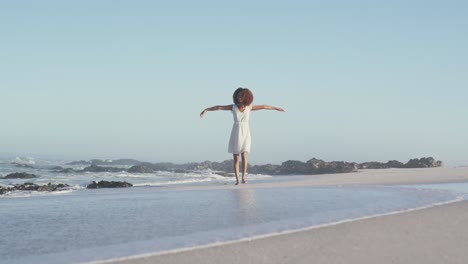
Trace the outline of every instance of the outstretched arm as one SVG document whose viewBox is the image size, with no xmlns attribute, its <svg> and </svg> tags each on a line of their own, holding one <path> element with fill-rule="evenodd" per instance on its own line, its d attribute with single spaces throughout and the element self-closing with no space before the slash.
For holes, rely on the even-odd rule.
<svg viewBox="0 0 468 264">
<path fill-rule="evenodd" d="M 252 111 L 263 110 L 274 110 L 278 111 L 285 112 L 285 110 L 281 108 L 276 107 L 268 105 L 253 105 L 252 107 Z"/>
<path fill-rule="evenodd" d="M 224 106 L 215 106 L 208 108 L 204 109 L 200 114 L 200 118 L 202 118 L 204 116 L 205 112 L 209 111 L 226 110 L 232 110 L 232 105 L 226 105 Z"/>
</svg>

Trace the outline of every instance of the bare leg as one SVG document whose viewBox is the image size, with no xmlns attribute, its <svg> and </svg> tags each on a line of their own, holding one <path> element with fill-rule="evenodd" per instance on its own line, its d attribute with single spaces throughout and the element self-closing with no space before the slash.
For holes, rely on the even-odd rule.
<svg viewBox="0 0 468 264">
<path fill-rule="evenodd" d="M 246 184 L 246 177 L 245 179 L 247 172 L 247 164 L 248 166 L 247 155 L 248 153 L 247 152 L 243 152 L 242 155 L 242 183 Z"/>
<path fill-rule="evenodd" d="M 236 180 L 236 184 L 234 185 L 238 185 L 239 183 L 239 154 L 233 154 L 234 164 L 234 169 Z"/>
</svg>

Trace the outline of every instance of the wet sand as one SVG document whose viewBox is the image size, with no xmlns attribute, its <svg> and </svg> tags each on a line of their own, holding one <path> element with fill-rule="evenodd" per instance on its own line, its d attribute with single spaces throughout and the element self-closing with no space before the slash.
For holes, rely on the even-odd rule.
<svg viewBox="0 0 468 264">
<path fill-rule="evenodd" d="M 256 239 L 203 247 L 175 252 L 132 257 L 120 260 L 114 260 L 108 263 L 126 263 L 130 264 L 155 263 L 329 263 L 468 263 L 468 227 L 468 200 L 430 208 L 354 221 Z M 258 184 L 259 188 L 298 186 L 320 186 L 358 184 L 409 184 L 455 182 L 468 182 L 468 168 L 436 168 L 434 169 L 408 169 L 368 170 L 355 173 L 312 176 L 300 182 L 289 182 Z M 216 188 L 237 188 L 230 186 L 219 186 Z"/>
</svg>

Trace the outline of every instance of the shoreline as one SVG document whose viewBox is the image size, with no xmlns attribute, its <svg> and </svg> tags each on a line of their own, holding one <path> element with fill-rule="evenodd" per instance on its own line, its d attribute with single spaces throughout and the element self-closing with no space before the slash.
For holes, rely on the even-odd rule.
<svg viewBox="0 0 468 264">
<path fill-rule="evenodd" d="M 290 178 L 300 177 L 301 179 L 297 180 L 274 182 L 249 184 L 249 179 L 247 174 L 247 185 L 241 184 L 237 186 L 232 184 L 214 185 L 192 186 L 166 186 L 174 190 L 201 190 L 220 189 L 251 188 L 275 188 L 298 187 L 315 187 L 360 185 L 358 186 L 377 185 L 406 185 L 429 184 L 460 183 L 468 182 L 468 167 L 458 167 L 454 168 L 448 167 L 442 167 L 438 168 L 422 168 L 410 169 L 406 168 L 400 169 L 396 168 L 384 169 L 367 169 L 349 173 L 324 174 L 308 175 L 285 175 L 271 176 L 274 177 Z"/>
<path fill-rule="evenodd" d="M 224 264 L 235 263 L 385 263 L 465 263 L 468 258 L 464 245 L 468 244 L 468 231 L 465 231 L 465 224 L 468 220 L 468 201 L 458 197 L 457 199 L 438 204 L 378 215 L 368 216 L 294 230 L 231 241 L 169 251 L 144 254 L 117 259 L 89 262 L 94 263 L 140 264 L 145 263 L 218 263 L 221 258 Z M 387 169 L 383 174 L 381 170 L 367 170 L 353 173 L 304 176 L 303 180 L 281 182 L 248 184 L 243 186 L 209 186 L 169 187 L 178 190 L 254 188 L 279 188 L 305 186 L 310 187 L 352 185 L 401 185 L 451 183 L 468 183 L 468 168 L 433 168 L 431 169 Z M 457 235 L 457 241 L 451 238 Z M 430 238 L 422 239 L 429 234 Z"/>
<path fill-rule="evenodd" d="M 465 245 L 468 241 L 468 232 L 464 224 L 468 219 L 468 201 L 465 200 L 400 212 L 395 212 L 382 215 L 324 225 L 301 230 L 255 238 L 209 245 L 169 252 L 156 253 L 117 259 L 93 262 L 88 263 L 142 264 L 153 263 L 218 263 L 221 258 L 225 264 L 236 263 L 374 263 L 465 263 L 468 256 Z"/>
<path fill-rule="evenodd" d="M 281 236 L 292 235 L 303 232 L 308 232 L 317 229 L 332 227 L 338 225 L 346 224 L 370 219 L 403 214 L 429 209 L 462 202 L 467 202 L 462 195 L 454 199 L 447 201 L 420 207 L 374 215 L 364 216 L 356 218 L 342 220 L 335 222 L 311 226 L 302 228 L 283 231 L 276 233 L 272 233 L 244 238 L 237 240 L 226 241 L 191 247 L 159 252 L 142 254 L 120 258 L 98 261 L 86 262 L 96 264 L 115 263 L 134 263 L 133 260 L 148 259 L 152 259 L 166 256 L 164 255 L 181 254 L 185 254 L 190 252 L 219 247 L 227 247 L 230 245 L 241 243 L 246 243 L 258 240 L 276 239 Z"/>
</svg>

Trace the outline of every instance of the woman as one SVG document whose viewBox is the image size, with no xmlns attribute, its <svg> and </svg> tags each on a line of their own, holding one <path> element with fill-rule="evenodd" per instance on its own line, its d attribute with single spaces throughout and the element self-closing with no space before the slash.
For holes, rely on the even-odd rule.
<svg viewBox="0 0 468 264">
<path fill-rule="evenodd" d="M 234 164 L 234 170 L 236 178 L 236 185 L 239 185 L 239 157 L 241 154 L 242 160 L 242 183 L 246 183 L 245 177 L 247 173 L 247 155 L 250 151 L 251 140 L 249 124 L 250 112 L 260 110 L 274 110 L 284 112 L 284 109 L 268 105 L 252 105 L 253 100 L 254 98 L 252 92 L 246 88 L 238 88 L 233 95 L 234 104 L 222 106 L 215 106 L 207 108 L 200 113 L 201 119 L 207 111 L 228 110 L 232 112 L 234 119 L 234 121 L 229 142 L 228 152 L 233 154 Z"/>
</svg>

